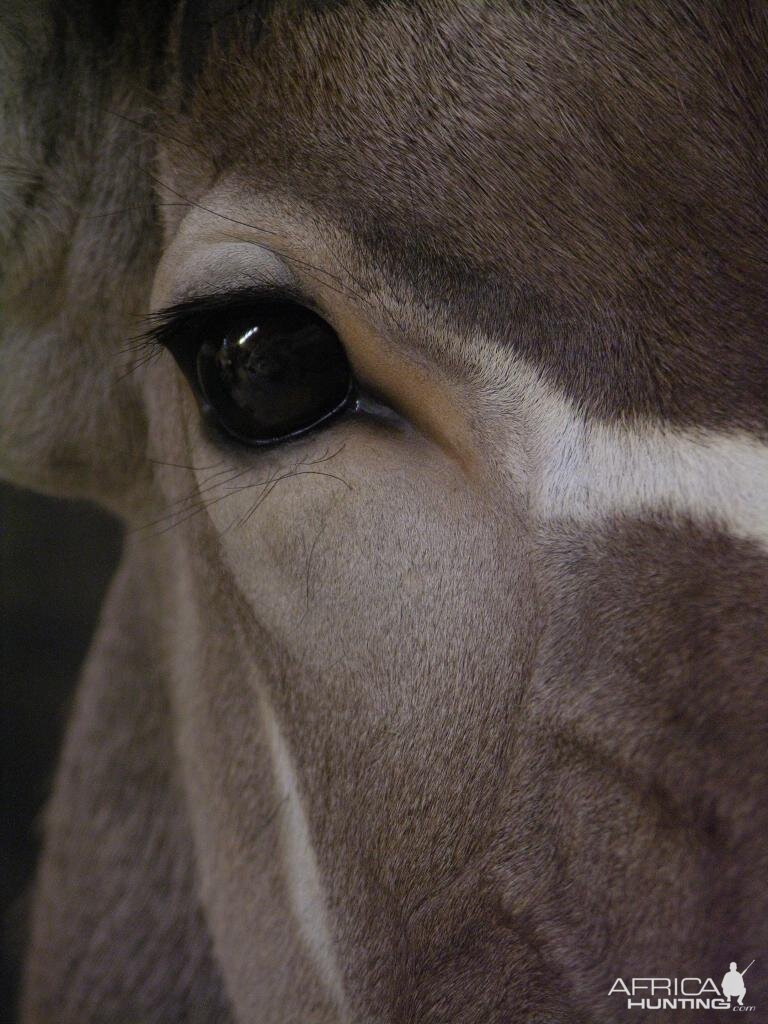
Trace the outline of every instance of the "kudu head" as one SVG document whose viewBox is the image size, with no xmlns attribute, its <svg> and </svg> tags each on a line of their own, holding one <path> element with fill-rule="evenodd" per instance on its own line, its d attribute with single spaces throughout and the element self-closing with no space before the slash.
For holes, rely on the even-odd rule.
<svg viewBox="0 0 768 1024">
<path fill-rule="evenodd" d="M 2 422 L 4 472 L 30 487 L 95 498 L 127 520 L 126 550 L 83 685 L 50 813 L 25 998 L 28 1020 L 223 1019 L 252 1022 L 569 1022 L 617 1019 L 609 988 L 617 976 L 710 974 L 765 950 L 768 537 L 767 10 L 762 4 L 422 0 L 418 2 L 118 4 L 102 13 L 87 3 L 22 5 L 5 26 L 2 143 Z"/>
</svg>

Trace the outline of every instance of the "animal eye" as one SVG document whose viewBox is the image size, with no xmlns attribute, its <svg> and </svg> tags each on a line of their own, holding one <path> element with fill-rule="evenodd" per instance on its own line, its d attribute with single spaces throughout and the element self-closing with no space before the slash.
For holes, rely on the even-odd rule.
<svg viewBox="0 0 768 1024">
<path fill-rule="evenodd" d="M 241 310 L 210 310 L 201 316 L 190 315 L 174 325 L 171 339 L 163 337 L 161 327 L 159 340 L 170 349 L 197 393 L 206 416 L 232 437 L 251 445 L 272 444 L 311 431 L 355 404 L 355 381 L 343 346 L 331 326 L 309 309 L 292 303 L 272 302 Z"/>
</svg>

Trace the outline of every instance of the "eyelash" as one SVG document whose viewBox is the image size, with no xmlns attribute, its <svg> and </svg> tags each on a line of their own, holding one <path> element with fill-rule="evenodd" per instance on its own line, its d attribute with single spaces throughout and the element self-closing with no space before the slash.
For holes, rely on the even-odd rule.
<svg viewBox="0 0 768 1024">
<path fill-rule="evenodd" d="M 303 297 L 286 290 L 265 288 L 246 288 L 220 293 L 214 293 L 193 297 L 179 302 L 150 314 L 145 318 L 149 325 L 140 337 L 141 341 L 172 351 L 174 344 L 190 327 L 199 331 L 205 327 L 207 318 L 222 315 L 228 316 L 251 311 L 258 311 L 261 306 L 271 302 L 297 305 L 311 310 L 311 304 Z"/>
</svg>

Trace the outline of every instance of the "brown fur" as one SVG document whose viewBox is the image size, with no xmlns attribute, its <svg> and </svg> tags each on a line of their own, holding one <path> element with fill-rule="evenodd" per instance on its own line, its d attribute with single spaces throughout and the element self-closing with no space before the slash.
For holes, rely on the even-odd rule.
<svg viewBox="0 0 768 1024">
<path fill-rule="evenodd" d="M 606 996 L 615 976 L 711 975 L 766 948 L 766 554 L 758 539 L 731 536 L 726 525 L 653 506 L 590 521 L 539 512 L 534 500 L 548 450 L 535 440 L 549 404 L 569 400 L 596 422 L 766 433 L 765 96 L 768 20 L 761 5 L 425 2 L 279 6 L 255 27 L 247 12 L 227 18 L 202 73 L 206 17 L 118 18 L 115 62 L 105 66 L 87 33 L 42 20 L 41 39 L 61 56 L 63 100 L 9 48 L 15 79 L 63 119 L 52 160 L 43 117 L 22 117 L 16 93 L 4 100 L 16 175 L 2 219 L 5 472 L 37 487 L 96 496 L 144 532 L 131 540 L 83 685 L 51 810 L 28 964 L 25 1021 L 195 1020 L 316 1024 L 400 1022 L 471 1024 L 616 1020 L 621 1008 Z M 202 434 L 185 383 L 165 356 L 123 380 L 118 352 L 154 287 L 186 286 L 177 239 L 202 229 L 278 248 L 402 417 L 395 426 L 348 420 L 293 445 L 264 452 L 215 447 Z M 329 981 L 297 913 L 290 798 L 278 769 L 269 715 L 278 722 L 295 771 L 338 977 Z M 768 996 L 758 963 L 749 985 L 751 1003 Z M 173 44 L 158 49 L 161 20 Z"/>
<path fill-rule="evenodd" d="M 765 72 L 768 20 L 761 4 L 629 4 L 601 0 L 583 4 L 440 3 L 344 6 L 319 18 L 309 12 L 297 26 L 277 17 L 252 46 L 248 29 L 212 64 L 188 115 L 171 119 L 171 149 L 186 195 L 194 196 L 221 173 L 238 170 L 247 189 L 279 190 L 350 231 L 377 269 L 409 286 L 464 329 L 480 326 L 501 344 L 511 345 L 544 368 L 550 379 L 593 414 L 610 417 L 639 412 L 686 423 L 745 426 L 764 434 L 768 420 L 768 359 L 764 344 L 768 136 Z M 560 342 L 564 320 L 570 333 L 566 351 Z M 172 144 L 180 136 L 192 151 Z"/>
</svg>

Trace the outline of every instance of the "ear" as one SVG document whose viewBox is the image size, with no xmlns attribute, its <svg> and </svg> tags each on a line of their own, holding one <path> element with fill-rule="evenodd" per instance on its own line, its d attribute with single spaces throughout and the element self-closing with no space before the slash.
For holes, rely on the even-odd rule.
<svg viewBox="0 0 768 1024">
<path fill-rule="evenodd" d="M 20 484 L 58 494 L 94 497 L 120 511 L 134 500 L 146 468 L 144 415 L 137 377 L 127 372 L 138 353 L 124 351 L 141 331 L 161 236 L 153 190 L 154 146 L 149 108 L 161 82 L 166 40 L 172 15 L 169 2 L 138 0 L 112 4 L 94 0 L 10 0 L 0 20 L 0 437 L 0 473 Z"/>
</svg>

